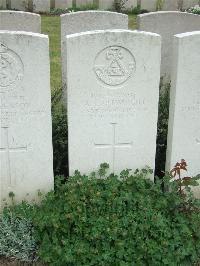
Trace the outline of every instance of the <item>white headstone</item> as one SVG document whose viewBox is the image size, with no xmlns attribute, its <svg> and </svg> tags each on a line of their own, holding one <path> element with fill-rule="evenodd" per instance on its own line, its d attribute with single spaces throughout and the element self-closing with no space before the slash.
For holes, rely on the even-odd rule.
<svg viewBox="0 0 200 266">
<path fill-rule="evenodd" d="M 38 189 L 42 192 L 46 192 L 53 188 L 53 175 L 52 136 L 51 109 L 50 84 L 49 46 L 48 44 L 48 36 L 32 33 L 20 32 L 0 31 L 0 189 L 0 204 L 4 199 L 8 200 L 9 191 L 15 193 L 15 200 L 18 202 L 25 198 L 29 201 L 37 199 Z"/>
<path fill-rule="evenodd" d="M 195 7 L 194 6 L 199 4 L 199 0 L 183 0 L 183 9 L 187 9 L 191 7 Z"/>
<path fill-rule="evenodd" d="M 64 9 L 73 7 L 72 6 L 72 0 L 55 0 L 55 8 L 59 8 Z"/>
<path fill-rule="evenodd" d="M 99 9 L 102 10 L 112 10 L 114 7 L 114 1 L 112 0 L 99 0 Z"/>
<path fill-rule="evenodd" d="M 13 9 L 21 11 L 27 11 L 28 9 L 28 0 L 11 0 L 11 9 Z"/>
<path fill-rule="evenodd" d="M 137 0 L 129 0 L 125 2 L 125 9 L 127 10 L 131 10 L 135 8 L 136 6 L 137 8 Z"/>
<path fill-rule="evenodd" d="M 50 0 L 33 0 L 33 11 L 39 13 L 49 13 L 50 11 Z"/>
<path fill-rule="evenodd" d="M 156 11 L 156 0 L 141 0 L 141 9 L 142 9 L 150 11 Z"/>
<path fill-rule="evenodd" d="M 0 11 L 0 30 L 22 31 L 27 31 L 31 32 L 40 33 L 41 31 L 41 19 L 40 15 L 27 12 L 19 11 Z"/>
<path fill-rule="evenodd" d="M 93 0 L 76 0 L 76 7 L 84 7 L 88 5 L 93 5 Z"/>
<path fill-rule="evenodd" d="M 172 11 L 166 12 L 168 11 L 162 11 L 160 12 L 154 12 L 146 14 L 140 15 L 138 17 L 138 29 L 143 31 L 154 32 L 162 36 L 162 54 L 161 75 L 165 78 L 165 82 L 170 80 L 171 67 L 172 59 L 172 41 L 175 34 L 187 32 L 196 30 L 200 30 L 200 16 L 184 12 Z"/>
<path fill-rule="evenodd" d="M 177 11 L 179 6 L 178 0 L 165 0 L 163 3 L 162 10 L 171 11 Z"/>
<path fill-rule="evenodd" d="M 82 32 L 94 30 L 115 29 L 128 29 L 128 17 L 127 15 L 114 12 L 104 11 L 87 11 L 83 12 L 77 12 L 61 15 L 61 37 L 62 71 L 62 83 L 64 87 L 66 84 L 66 67 L 65 69 L 66 63 L 65 65 L 66 59 L 66 55 L 64 52 L 64 46 L 65 36 L 69 34 L 79 33 Z"/>
<path fill-rule="evenodd" d="M 101 163 L 106 162 L 110 164 L 111 171 L 117 173 L 126 168 L 141 168 L 148 165 L 154 170 L 156 144 L 157 124 L 158 96 L 159 92 L 161 40 L 159 35 L 150 33 L 143 33 L 124 30 L 109 30 L 107 31 L 97 31 L 70 35 L 66 36 L 67 68 L 67 91 L 68 105 L 67 103 L 69 142 L 69 169 L 71 174 L 77 169 L 84 173 L 88 173 L 98 168 Z"/>
<path fill-rule="evenodd" d="M 174 38 L 173 68 L 172 69 L 172 83 L 170 99 L 170 112 L 169 119 L 168 138 L 167 157 L 166 170 L 171 170 L 175 164 L 182 159 L 186 160 L 188 167 L 188 171 L 184 174 L 187 176 L 194 176 L 200 173 L 200 166 L 199 162 L 200 154 L 200 70 L 200 55 L 199 51 L 200 39 L 200 32 L 192 32 L 190 33 L 185 33 L 177 35 Z M 196 195 L 200 197 L 200 187 L 195 190 Z"/>
<path fill-rule="evenodd" d="M 2 9 L 6 9 L 7 7 L 7 5 L 6 0 L 0 0 L 0 8 Z"/>
</svg>

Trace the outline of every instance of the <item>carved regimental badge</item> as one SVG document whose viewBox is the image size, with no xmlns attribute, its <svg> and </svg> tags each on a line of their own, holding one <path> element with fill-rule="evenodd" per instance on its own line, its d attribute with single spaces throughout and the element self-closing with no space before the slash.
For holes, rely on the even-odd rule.
<svg viewBox="0 0 200 266">
<path fill-rule="evenodd" d="M 134 73 L 136 69 L 136 62 L 134 57 L 131 53 L 130 51 L 125 48 L 118 46 L 112 46 L 106 48 L 99 53 L 96 58 L 95 61 L 94 72 L 95 70 L 96 75 L 100 81 L 107 85 L 111 86 L 115 86 L 120 85 L 127 81 Z"/>
<path fill-rule="evenodd" d="M 15 52 L 11 50 L 4 44 L 0 42 L 0 93 L 2 93 L 10 90 L 14 88 L 23 78 L 24 71 L 23 64 L 20 58 Z"/>
</svg>

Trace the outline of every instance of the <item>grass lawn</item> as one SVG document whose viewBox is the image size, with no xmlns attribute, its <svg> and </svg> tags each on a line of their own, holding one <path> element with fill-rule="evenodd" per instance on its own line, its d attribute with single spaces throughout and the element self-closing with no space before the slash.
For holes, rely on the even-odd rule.
<svg viewBox="0 0 200 266">
<path fill-rule="evenodd" d="M 60 37 L 60 17 L 58 16 L 52 16 L 42 15 L 42 33 L 45 34 L 49 35 L 50 43 L 50 49 L 51 69 L 51 86 L 52 90 L 57 89 L 61 87 L 61 68 L 60 47 L 60 42 L 61 44 Z M 129 28 L 131 29 L 135 29 L 136 27 L 136 16 L 134 15 L 129 15 Z"/>
</svg>

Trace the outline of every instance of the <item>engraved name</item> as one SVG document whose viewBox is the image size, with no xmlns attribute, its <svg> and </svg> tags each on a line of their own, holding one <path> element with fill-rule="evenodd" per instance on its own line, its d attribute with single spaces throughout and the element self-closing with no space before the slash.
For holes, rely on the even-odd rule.
<svg viewBox="0 0 200 266">
<path fill-rule="evenodd" d="M 144 98 L 138 98 L 135 93 L 119 94 L 114 96 L 108 95 L 102 95 L 101 93 L 97 94 L 98 93 L 92 93 L 89 98 L 85 103 L 85 105 L 86 109 L 90 116 L 95 117 L 107 117 L 108 115 L 112 117 L 118 118 L 125 117 L 131 117 L 135 116 L 138 111 L 147 111 L 146 103 Z"/>
</svg>

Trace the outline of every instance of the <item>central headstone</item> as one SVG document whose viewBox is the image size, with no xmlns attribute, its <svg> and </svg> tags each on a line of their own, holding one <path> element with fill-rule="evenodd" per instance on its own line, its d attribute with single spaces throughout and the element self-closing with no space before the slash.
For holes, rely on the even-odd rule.
<svg viewBox="0 0 200 266">
<path fill-rule="evenodd" d="M 103 162 L 109 163 L 111 171 L 117 173 L 126 168 L 141 168 L 147 165 L 154 169 L 156 142 L 158 101 L 160 72 L 160 55 L 161 43 L 160 36 L 156 34 L 135 32 L 126 30 L 110 30 L 108 31 L 97 31 L 66 36 L 67 68 L 67 85 L 69 140 L 69 167 L 71 175 L 77 169 L 84 173 L 88 173 L 96 169 Z"/>
</svg>

